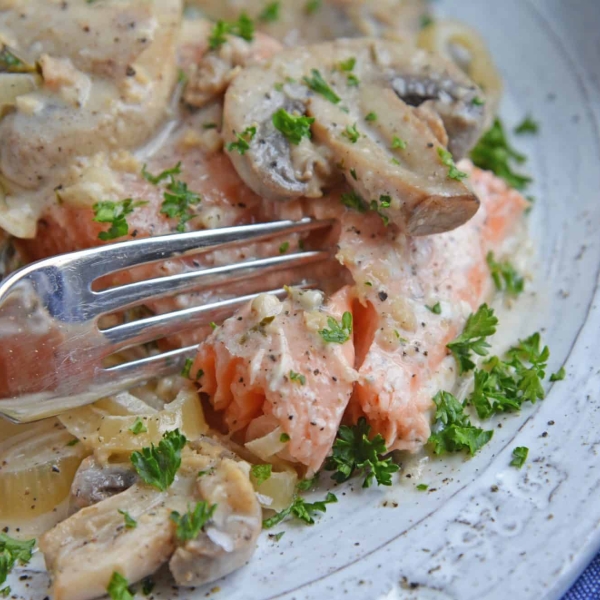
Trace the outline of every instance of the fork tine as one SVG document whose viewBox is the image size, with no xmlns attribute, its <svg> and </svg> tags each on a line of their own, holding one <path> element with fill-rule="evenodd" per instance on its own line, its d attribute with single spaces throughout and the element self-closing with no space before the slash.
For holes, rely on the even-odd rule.
<svg viewBox="0 0 600 600">
<path fill-rule="evenodd" d="M 257 297 L 262 293 L 274 294 L 279 296 L 287 293 L 283 287 L 279 289 L 261 292 L 216 302 L 186 309 L 158 315 L 119 325 L 101 331 L 105 338 L 112 352 L 116 352 L 124 348 L 146 343 L 172 334 L 198 324 L 221 320 L 231 315 L 236 309 Z M 312 287 L 315 285 L 309 283 L 300 287 Z"/>
<path fill-rule="evenodd" d="M 95 378 L 99 385 L 117 385 L 118 390 L 128 389 L 151 379 L 167 376 L 181 370 L 187 358 L 192 357 L 198 349 L 199 344 L 158 354 L 97 371 Z"/>
<path fill-rule="evenodd" d="M 133 283 L 98 292 L 93 292 L 93 302 L 99 314 L 103 314 L 128 308 L 142 301 L 180 293 L 194 289 L 202 289 L 221 284 L 229 284 L 254 277 L 266 275 L 273 272 L 288 268 L 296 268 L 327 260 L 331 256 L 328 252 L 320 251 L 309 251 L 287 255 L 264 258 L 235 264 L 209 268 Z"/>
<path fill-rule="evenodd" d="M 196 253 L 205 252 L 214 247 L 225 248 L 237 245 L 249 241 L 262 241 L 276 236 L 307 232 L 328 227 L 333 224 L 333 220 L 317 221 L 307 218 L 296 221 L 282 221 L 230 227 L 219 229 L 196 231 L 177 234 L 172 234 L 112 244 L 98 248 L 89 249 L 51 259 L 53 265 L 81 269 L 83 273 L 91 271 L 91 280 L 115 272 L 139 265 L 164 260 L 187 253 Z"/>
</svg>

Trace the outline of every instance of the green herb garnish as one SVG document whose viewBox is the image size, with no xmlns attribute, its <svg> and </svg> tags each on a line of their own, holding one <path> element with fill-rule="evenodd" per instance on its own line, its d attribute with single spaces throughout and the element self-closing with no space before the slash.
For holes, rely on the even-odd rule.
<svg viewBox="0 0 600 600">
<path fill-rule="evenodd" d="M 244 155 L 246 151 L 250 149 L 250 143 L 253 139 L 256 133 L 256 127 L 247 127 L 241 134 L 235 133 L 237 141 L 228 144 L 227 149 L 230 153 L 234 150 L 238 151 L 240 155 Z"/>
<path fill-rule="evenodd" d="M 312 503 L 308 503 L 302 497 L 297 496 L 289 507 L 269 518 L 263 521 L 263 528 L 268 529 L 280 523 L 289 515 L 310 525 L 314 524 L 313 514 L 316 512 L 326 513 L 326 504 L 337 503 L 337 497 L 333 494 L 329 492 L 326 496 L 325 500 Z"/>
<path fill-rule="evenodd" d="M 328 317 L 327 322 L 329 329 L 320 330 L 319 333 L 323 340 L 328 343 L 335 343 L 342 344 L 348 341 L 352 334 L 352 327 L 353 321 L 351 313 L 347 311 L 343 313 L 341 324 L 332 317 Z"/>
<path fill-rule="evenodd" d="M 171 175 L 171 182 L 167 185 L 160 213 L 165 215 L 169 218 L 175 218 L 179 219 L 176 229 L 179 233 L 185 231 L 185 223 L 194 217 L 194 213 L 191 210 L 191 206 L 199 204 L 201 200 L 200 196 L 196 193 L 189 190 L 187 184 L 179 180 L 174 179 Z"/>
<path fill-rule="evenodd" d="M 526 461 L 528 455 L 529 449 L 523 446 L 514 448 L 512 454 L 513 458 L 510 463 L 510 466 L 513 466 L 519 469 L 523 466 Z"/>
<path fill-rule="evenodd" d="M 255 481 L 257 486 L 259 486 L 270 478 L 272 473 L 272 464 L 260 464 L 258 465 L 253 465 L 251 468 L 251 474 Z"/>
<path fill-rule="evenodd" d="M 406 149 L 407 147 L 407 142 L 401 139 L 397 136 L 394 136 L 392 142 L 392 146 L 391 144 L 392 149 Z"/>
<path fill-rule="evenodd" d="M 162 181 L 181 173 L 181 162 L 178 162 L 173 168 L 167 169 L 163 171 L 157 175 L 153 175 L 146 170 L 146 164 L 143 165 L 142 172 L 142 176 L 149 182 L 154 185 L 158 185 Z"/>
<path fill-rule="evenodd" d="M 190 376 L 191 367 L 193 366 L 194 360 L 193 358 L 189 357 L 185 359 L 185 362 L 180 374 L 181 374 L 182 377 L 189 378 Z"/>
<path fill-rule="evenodd" d="M 196 538 L 202 529 L 212 516 L 217 508 L 216 504 L 209 506 L 206 501 L 198 501 L 193 511 L 188 507 L 188 512 L 182 515 L 176 511 L 171 511 L 170 518 L 176 525 L 176 538 L 181 542 L 189 541 Z"/>
<path fill-rule="evenodd" d="M 441 147 L 439 147 L 437 151 L 442 163 L 443 164 L 448 167 L 448 178 L 455 180 L 460 181 L 468 177 L 468 174 L 459 170 L 456 166 L 451 153 L 447 150 Z"/>
<path fill-rule="evenodd" d="M 315 119 L 313 118 L 300 115 L 296 116 L 289 113 L 283 107 L 273 114 L 272 119 L 273 124 L 292 144 L 299 145 L 303 137 L 311 139 L 311 132 L 310 128 Z"/>
<path fill-rule="evenodd" d="M 164 433 L 162 439 L 157 446 L 145 447 L 140 451 L 134 451 L 131 455 L 131 461 L 136 471 L 144 482 L 160 490 L 164 491 L 170 487 L 181 464 L 181 452 L 187 441 L 186 437 L 177 429 Z"/>
<path fill-rule="evenodd" d="M 498 320 L 494 313 L 493 309 L 489 308 L 486 304 L 482 304 L 476 312 L 470 315 L 465 325 L 463 332 L 452 342 L 447 344 L 447 348 L 451 351 L 455 358 L 459 369 L 459 374 L 462 374 L 473 369 L 475 364 L 470 357 L 471 351 L 480 356 L 487 356 L 490 345 L 484 340 L 495 333 Z"/>
<path fill-rule="evenodd" d="M 325 470 L 334 471 L 332 478 L 340 484 L 350 478 L 354 472 L 358 472 L 364 477 L 363 488 L 370 487 L 374 479 L 380 485 L 391 485 L 391 475 L 399 470 L 398 466 L 392 462 L 392 458 L 381 459 L 387 452 L 384 439 L 379 433 L 370 440 L 369 436 L 371 427 L 363 416 L 354 427 L 341 426 L 334 443 L 331 456 L 325 461 Z"/>
<path fill-rule="evenodd" d="M 550 382 L 555 382 L 564 380 L 566 376 L 566 371 L 564 366 L 563 366 L 555 373 L 551 374 L 550 378 Z"/>
<path fill-rule="evenodd" d="M 261 12 L 258 18 L 263 22 L 276 22 L 279 18 L 280 2 L 278 1 L 267 4 Z"/>
<path fill-rule="evenodd" d="M 323 96 L 332 103 L 337 104 L 341 101 L 340 97 L 335 93 L 323 78 L 318 70 L 312 68 L 311 72 L 312 76 L 311 78 L 304 76 L 303 81 L 309 88 Z"/>
<path fill-rule="evenodd" d="M 133 425 L 129 429 L 129 431 L 136 435 L 143 433 L 146 433 L 148 430 L 144 423 L 140 417 L 137 417 Z"/>
<path fill-rule="evenodd" d="M 220 20 L 216 23 L 209 38 L 209 47 L 212 51 L 218 49 L 227 42 L 226 36 L 230 34 L 241 38 L 247 41 L 252 41 L 254 38 L 254 22 L 243 12 L 238 21 L 232 22 L 228 22 Z"/>
<path fill-rule="evenodd" d="M 514 133 L 518 135 L 527 134 L 534 134 L 538 133 L 539 127 L 538 123 L 532 119 L 531 115 L 527 115 L 525 119 L 514 129 Z"/>
<path fill-rule="evenodd" d="M 437 455 L 467 450 L 472 456 L 482 447 L 489 442 L 493 435 L 493 430 L 485 431 L 472 425 L 464 411 L 464 407 L 450 392 L 440 391 L 433 399 L 436 407 L 434 431 L 428 440 L 428 444 Z"/>
<path fill-rule="evenodd" d="M 435 305 L 431 306 L 426 305 L 426 307 L 429 311 L 433 313 L 433 314 L 440 315 L 442 311 L 441 306 L 439 301 Z"/>
<path fill-rule="evenodd" d="M 127 511 L 120 509 L 118 511 L 124 518 L 125 527 L 128 529 L 133 529 L 137 527 L 137 521 L 131 517 L 131 516 Z"/>
<path fill-rule="evenodd" d="M 108 201 L 102 201 L 94 204 L 92 208 L 94 212 L 94 221 L 100 223 L 110 223 L 111 225 L 108 231 L 103 231 L 98 234 L 98 238 L 103 241 L 107 241 L 128 235 L 129 229 L 126 218 L 129 214 L 133 213 L 135 208 L 146 205 L 147 201 L 134 201 L 130 198 L 126 199 L 118 202 Z"/>
<path fill-rule="evenodd" d="M 0 585 L 4 584 L 9 574 L 17 562 L 21 565 L 25 565 L 31 560 L 33 549 L 35 545 L 35 539 L 20 541 L 13 538 L 2 532 L 0 535 Z"/>
<path fill-rule="evenodd" d="M 351 126 L 350 125 L 346 126 L 345 130 L 342 132 L 342 136 L 346 137 L 348 139 L 353 143 L 357 142 L 360 136 L 360 134 L 357 129 L 357 123 Z"/>
<path fill-rule="evenodd" d="M 500 291 L 504 290 L 508 295 L 517 296 L 524 290 L 524 278 L 518 274 L 510 262 L 506 261 L 500 262 L 495 262 L 494 254 L 490 251 L 487 255 L 486 260 L 493 280 L 497 290 Z"/>
<path fill-rule="evenodd" d="M 303 374 L 297 373 L 292 370 L 290 370 L 289 375 L 290 381 L 295 382 L 303 386 L 306 382 L 306 378 Z"/>
<path fill-rule="evenodd" d="M 107 592 L 111 599 L 112 600 L 133 600 L 134 597 L 129 588 L 129 581 L 122 575 L 115 571 L 112 576 L 107 588 Z"/>
</svg>

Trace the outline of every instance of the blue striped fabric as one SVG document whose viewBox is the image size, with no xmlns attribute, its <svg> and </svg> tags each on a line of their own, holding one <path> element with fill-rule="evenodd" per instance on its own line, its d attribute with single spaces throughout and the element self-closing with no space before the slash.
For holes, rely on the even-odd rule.
<svg viewBox="0 0 600 600">
<path fill-rule="evenodd" d="M 562 600 L 600 600 L 600 552 L 599 553 Z"/>
</svg>

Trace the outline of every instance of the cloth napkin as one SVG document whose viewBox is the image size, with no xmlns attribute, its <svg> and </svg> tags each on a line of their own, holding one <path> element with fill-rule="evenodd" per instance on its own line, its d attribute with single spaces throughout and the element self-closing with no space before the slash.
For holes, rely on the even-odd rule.
<svg viewBox="0 0 600 600">
<path fill-rule="evenodd" d="M 600 600 L 600 552 L 564 597 L 563 600 Z"/>
</svg>

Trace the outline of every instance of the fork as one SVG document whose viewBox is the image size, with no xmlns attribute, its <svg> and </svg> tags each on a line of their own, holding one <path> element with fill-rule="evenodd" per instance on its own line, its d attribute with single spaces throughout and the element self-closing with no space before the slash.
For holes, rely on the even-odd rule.
<svg viewBox="0 0 600 600">
<path fill-rule="evenodd" d="M 103 366 L 104 359 L 124 349 L 148 343 L 190 328 L 224 319 L 245 303 L 257 297 L 260 293 L 285 294 L 285 289 L 273 289 L 147 317 L 102 328 L 101 317 L 159 298 L 249 279 L 325 261 L 331 256 L 327 251 L 304 251 L 195 270 L 95 291 L 92 286 L 96 280 L 119 271 L 172 258 L 234 247 L 245 242 L 263 241 L 278 236 L 309 232 L 330 227 L 333 221 L 304 219 L 298 221 L 282 221 L 168 235 L 118 243 L 44 259 L 18 270 L 0 282 L 0 414 L 14 422 L 28 422 L 55 415 L 141 384 L 150 379 L 177 373 L 198 347 L 194 345 L 160 353 L 110 367 Z"/>
</svg>

